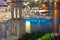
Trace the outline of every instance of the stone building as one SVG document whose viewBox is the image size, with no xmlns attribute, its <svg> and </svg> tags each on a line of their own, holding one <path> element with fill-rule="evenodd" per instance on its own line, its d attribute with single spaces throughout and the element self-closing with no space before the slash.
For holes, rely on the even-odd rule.
<svg viewBox="0 0 60 40">
<path fill-rule="evenodd" d="M 21 35 L 25 32 L 25 29 L 23 20 L 21 16 L 22 12 L 22 6 L 21 8 L 22 2 L 21 4 L 20 0 L 11 0 L 11 2 L 9 2 L 9 3 L 11 7 L 11 20 L 8 21 L 11 22 L 10 25 L 12 23 L 13 24 L 11 28 L 10 26 L 10 31 L 13 36 Z M 15 23 L 16 21 L 16 25 Z M 18 29 L 19 27 L 19 31 Z M 20 23 L 17 23 L 18 22 Z M 16 35 L 16 34 L 17 34 L 18 35 Z"/>
</svg>

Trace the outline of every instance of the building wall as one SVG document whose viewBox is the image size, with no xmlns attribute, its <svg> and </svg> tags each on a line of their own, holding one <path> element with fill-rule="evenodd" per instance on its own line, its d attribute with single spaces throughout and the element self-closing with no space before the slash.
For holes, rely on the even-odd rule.
<svg viewBox="0 0 60 40">
<path fill-rule="evenodd" d="M 7 26 L 10 26 L 10 30 L 11 36 L 14 35 L 12 36 L 17 36 L 18 35 L 18 36 L 23 35 L 24 31 L 25 33 L 24 29 L 25 31 L 24 26 L 23 20 L 21 16 L 22 12 L 22 9 L 20 1 L 24 1 L 22 0 L 11 0 L 11 2 L 9 1 L 11 3 L 9 3 L 11 7 L 11 18 L 12 20 L 7 21 L 10 22 L 10 25 Z M 17 32 L 17 28 L 19 27 L 19 30 Z M 18 16 L 19 16 L 19 17 L 18 18 Z M 15 21 L 15 19 L 16 19 L 16 20 Z M 19 19 L 19 20 L 18 21 L 18 19 Z M 8 23 L 7 22 L 7 24 L 8 24 Z M 18 33 L 18 32 L 19 32 L 20 33 Z M 17 34 L 17 35 L 16 35 L 16 34 Z"/>
</svg>

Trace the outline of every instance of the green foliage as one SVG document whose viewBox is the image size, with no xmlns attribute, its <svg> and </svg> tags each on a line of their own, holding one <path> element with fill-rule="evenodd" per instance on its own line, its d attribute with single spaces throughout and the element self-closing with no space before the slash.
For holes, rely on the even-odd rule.
<svg viewBox="0 0 60 40">
<path fill-rule="evenodd" d="M 36 31 L 38 32 L 27 33 L 23 35 L 23 36 L 18 39 L 19 40 L 34 40 L 40 37 L 43 37 L 41 36 L 45 34 L 44 33 L 40 31 Z"/>
<path fill-rule="evenodd" d="M 10 40 L 15 40 L 17 39 L 13 36 L 11 36 Z"/>
<path fill-rule="evenodd" d="M 46 34 L 40 38 L 39 38 L 35 40 L 55 40 L 53 36 L 50 35 L 52 34 L 48 33 Z"/>
<path fill-rule="evenodd" d="M 38 32 L 27 33 L 23 35 L 23 36 L 18 39 L 19 40 L 55 40 L 53 36 L 52 37 L 50 33 L 45 33 L 41 31 L 36 31 Z"/>
</svg>

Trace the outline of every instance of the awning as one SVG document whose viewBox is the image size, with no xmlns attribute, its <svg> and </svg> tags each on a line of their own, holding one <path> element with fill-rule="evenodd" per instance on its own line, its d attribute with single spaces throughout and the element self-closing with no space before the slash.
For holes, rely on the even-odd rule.
<svg viewBox="0 0 60 40">
<path fill-rule="evenodd" d="M 50 10 L 37 10 L 37 12 L 48 12 Z"/>
</svg>

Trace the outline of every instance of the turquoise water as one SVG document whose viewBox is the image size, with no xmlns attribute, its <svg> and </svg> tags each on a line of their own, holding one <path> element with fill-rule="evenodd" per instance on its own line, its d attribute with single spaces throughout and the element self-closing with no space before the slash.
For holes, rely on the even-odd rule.
<svg viewBox="0 0 60 40">
<path fill-rule="evenodd" d="M 53 32 L 53 18 L 49 18 L 47 19 L 44 17 L 40 17 L 42 18 L 24 18 L 24 23 L 26 23 L 26 21 L 30 21 L 31 25 L 31 32 L 39 30 L 41 30 L 45 32 Z"/>
</svg>

